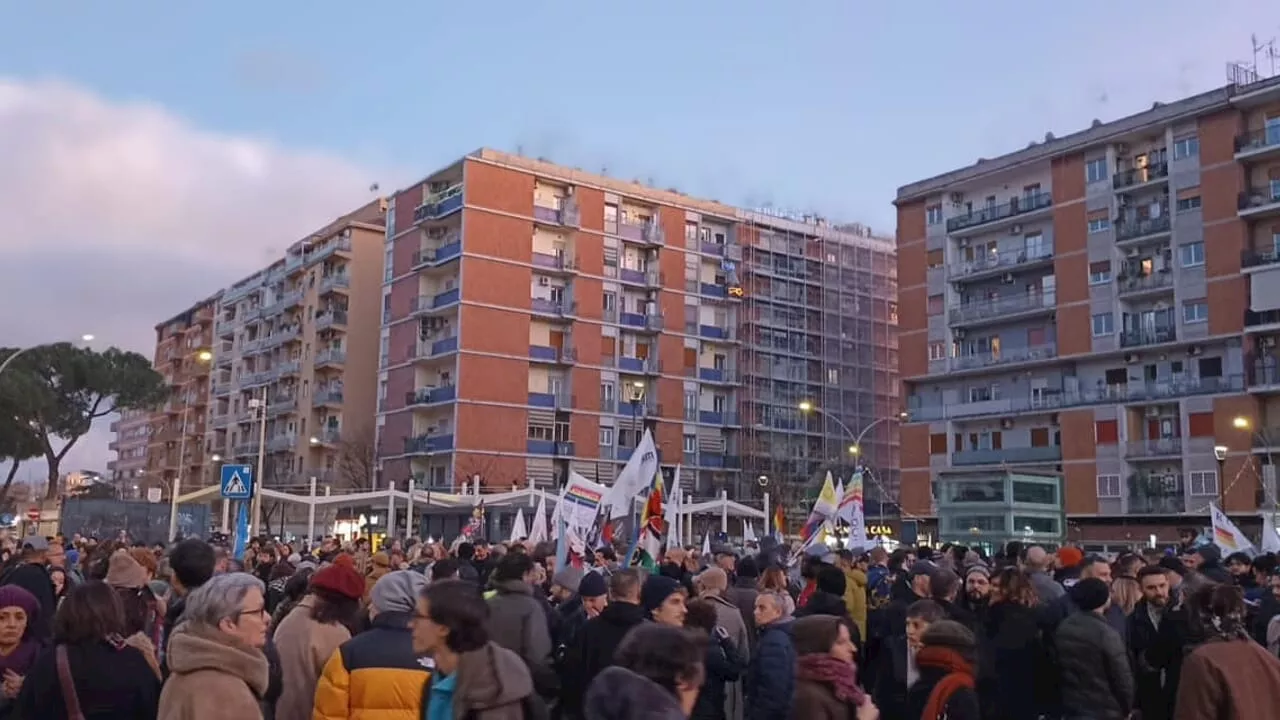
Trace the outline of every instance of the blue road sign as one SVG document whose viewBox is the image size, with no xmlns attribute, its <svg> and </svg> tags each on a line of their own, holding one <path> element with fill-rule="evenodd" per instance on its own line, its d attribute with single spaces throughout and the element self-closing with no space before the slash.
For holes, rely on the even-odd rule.
<svg viewBox="0 0 1280 720">
<path fill-rule="evenodd" d="M 253 470 L 251 465 L 239 465 L 223 464 L 221 468 L 221 497 L 234 500 L 247 500 L 252 497 L 253 483 Z"/>
</svg>

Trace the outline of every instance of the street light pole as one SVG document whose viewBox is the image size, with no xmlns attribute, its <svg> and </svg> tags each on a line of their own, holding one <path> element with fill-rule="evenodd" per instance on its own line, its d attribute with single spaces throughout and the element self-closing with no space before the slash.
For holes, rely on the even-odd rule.
<svg viewBox="0 0 1280 720">
<path fill-rule="evenodd" d="M 267 387 L 263 386 L 261 393 L 261 398 L 257 400 L 257 410 L 259 421 L 259 431 L 257 461 L 251 503 L 250 526 L 249 536 L 253 537 L 261 531 L 262 492 L 264 479 L 266 430 L 267 408 Z"/>
<path fill-rule="evenodd" d="M 813 412 L 832 421 L 839 427 L 853 440 L 853 444 L 849 447 L 849 453 L 858 458 L 857 466 L 864 470 L 868 470 L 861 459 L 861 442 L 869 431 L 882 423 L 894 420 L 906 420 L 906 413 L 902 413 L 897 416 L 885 416 L 874 420 L 856 434 L 838 417 L 809 401 L 802 401 L 798 407 L 801 412 Z M 882 482 L 875 475 L 868 472 L 879 489 L 880 518 L 883 522 L 883 497 L 885 490 Z"/>
<path fill-rule="evenodd" d="M 171 544 L 176 539 L 178 515 L 178 497 L 180 492 L 185 462 L 185 454 L 188 418 L 190 409 L 189 405 L 184 405 L 180 432 L 179 465 L 175 479 L 170 492 L 171 504 L 168 533 L 168 540 Z"/>
</svg>

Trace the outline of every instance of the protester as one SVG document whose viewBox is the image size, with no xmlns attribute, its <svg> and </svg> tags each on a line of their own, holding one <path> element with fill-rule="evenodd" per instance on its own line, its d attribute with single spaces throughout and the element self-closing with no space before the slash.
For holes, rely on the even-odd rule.
<svg viewBox="0 0 1280 720">
<path fill-rule="evenodd" d="M 628 569 L 615 572 L 609 579 L 609 601 L 598 616 L 587 621 L 566 654 L 561 671 L 562 691 L 560 696 L 562 712 L 571 717 L 579 717 L 586 692 L 593 679 L 613 662 L 617 649 L 628 632 L 645 621 L 646 613 L 641 601 L 643 577 L 640 570 Z M 678 583 L 668 578 L 675 588 Z M 588 573 L 584 579 L 589 577 L 596 573 Z"/>
<path fill-rule="evenodd" d="M 0 579 L 0 585 L 12 585 L 22 588 L 35 597 L 40 607 L 40 612 L 30 621 L 33 637 L 42 641 L 47 640 L 52 633 L 55 614 L 59 603 L 47 566 L 48 541 L 43 537 L 32 535 L 22 539 L 17 563 L 4 572 Z"/>
<path fill-rule="evenodd" d="M 1233 720 L 1258 720 L 1275 717 L 1275 698 L 1280 696 L 1280 660 L 1252 641 L 1248 633 L 1243 592 L 1238 586 L 1213 584 L 1200 589 L 1189 601 L 1193 621 L 1207 640 L 1189 653 L 1183 662 L 1176 703 L 1176 720 L 1217 720 L 1224 717 Z"/>
<path fill-rule="evenodd" d="M 356 572 L 347 556 L 340 556 L 336 562 L 321 569 L 312 576 L 309 592 L 282 621 L 272 638 L 280 659 L 283 683 L 275 712 L 276 720 L 310 720 L 317 686 L 324 665 L 335 650 L 352 637 L 360 609 L 360 603 L 365 591 L 365 580 Z"/>
<path fill-rule="evenodd" d="M 940 620 L 931 625 L 921 636 L 921 648 L 916 657 L 920 673 L 919 678 L 908 690 L 906 717 L 924 720 L 980 720 L 982 716 L 975 682 L 976 641 L 972 632 L 956 621 Z"/>
<path fill-rule="evenodd" d="M 798 619 L 793 625 L 792 630 L 798 661 L 795 695 L 790 717 L 794 720 L 844 720 L 851 717 L 864 718 L 877 712 L 871 699 L 858 684 L 855 660 L 855 648 L 849 623 L 836 616 L 814 615 Z"/>
<path fill-rule="evenodd" d="M 762 591 L 758 595 L 754 612 L 755 620 L 760 636 L 743 682 L 745 701 L 744 717 L 748 720 L 785 720 L 789 718 L 795 693 L 796 675 L 796 650 L 793 643 L 792 628 L 795 620 L 784 614 L 785 606 L 782 595 L 772 591 Z"/>
<path fill-rule="evenodd" d="M 1133 678 L 1124 640 L 1105 620 L 1105 613 L 1110 605 L 1110 593 L 1105 580 L 1089 577 L 1080 580 L 1069 591 L 1070 601 L 1080 611 L 1072 613 L 1059 624 L 1054 640 L 1059 667 L 1063 709 L 1071 717 L 1088 717 L 1100 720 L 1125 720 L 1133 708 L 1134 696 Z"/>
<path fill-rule="evenodd" d="M 507 554 L 496 563 L 490 574 L 495 593 L 488 599 L 490 610 L 486 631 L 492 641 L 514 652 L 523 659 L 530 670 L 536 688 L 541 696 L 550 699 L 558 694 L 559 682 L 552 664 L 553 645 L 546 611 L 535 597 L 537 566 L 527 554 Z"/>
<path fill-rule="evenodd" d="M 34 635 L 32 622 L 41 611 L 39 603 L 31 593 L 16 585 L 0 586 L 0 677 L 3 683 L 0 693 L 0 719 L 7 720 L 15 717 L 15 701 L 23 686 L 25 677 L 35 662 L 43 646 Z"/>
<path fill-rule="evenodd" d="M 706 654 L 704 660 L 704 677 L 695 706 L 689 716 L 696 720 L 726 720 L 726 687 L 739 681 L 747 667 L 749 658 L 748 648 L 737 646 L 726 629 L 718 624 L 717 607 L 708 599 L 696 599 L 687 604 L 686 627 L 699 631 L 706 636 Z"/>
<path fill-rule="evenodd" d="M 592 683 L 585 700 L 585 716 L 591 720 L 684 720 L 693 711 L 705 671 L 703 664 L 705 655 L 704 642 L 700 637 L 680 628 L 659 624 L 647 624 L 634 629 L 618 649 L 616 665 L 605 670 Z"/>
</svg>

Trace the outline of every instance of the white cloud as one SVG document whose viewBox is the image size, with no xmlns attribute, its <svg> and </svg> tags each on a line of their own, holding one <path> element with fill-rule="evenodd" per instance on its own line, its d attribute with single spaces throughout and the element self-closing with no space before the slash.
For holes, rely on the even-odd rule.
<svg viewBox="0 0 1280 720">
<path fill-rule="evenodd" d="M 77 87 L 54 82 L 0 80 L 0 269 L 0 345 L 24 345 L 75 338 L 92 332 L 100 342 L 151 354 L 155 324 L 267 263 L 294 241 L 368 199 L 372 174 L 339 158 L 281 147 L 252 138 L 227 136 L 203 130 L 153 104 L 112 102 Z M 106 469 L 108 432 L 102 426 L 80 441 L 63 468 Z"/>
</svg>

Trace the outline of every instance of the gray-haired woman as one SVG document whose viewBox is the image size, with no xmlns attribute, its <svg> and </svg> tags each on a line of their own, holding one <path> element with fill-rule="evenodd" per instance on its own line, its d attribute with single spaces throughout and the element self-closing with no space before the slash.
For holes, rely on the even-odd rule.
<svg viewBox="0 0 1280 720">
<path fill-rule="evenodd" d="M 262 649 L 266 641 L 268 618 L 265 606 L 264 584 L 247 573 L 230 573 L 216 576 L 188 596 L 182 623 L 172 633 L 168 648 L 168 663 L 171 674 L 161 693 L 158 720 L 238 720 L 264 717 L 260 703 L 268 688 L 270 667 Z"/>
</svg>

